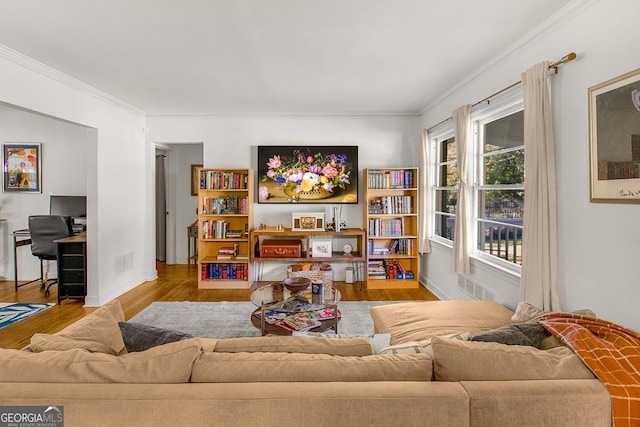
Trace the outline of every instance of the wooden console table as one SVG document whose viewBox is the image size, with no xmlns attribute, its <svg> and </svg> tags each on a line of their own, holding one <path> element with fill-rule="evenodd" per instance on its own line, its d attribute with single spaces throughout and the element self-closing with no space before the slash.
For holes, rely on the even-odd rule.
<svg viewBox="0 0 640 427">
<path fill-rule="evenodd" d="M 364 270 L 366 259 L 366 234 L 361 228 L 349 228 L 343 231 L 294 231 L 288 228 L 282 230 L 272 229 L 261 230 L 257 229 L 252 230 L 250 234 L 251 255 L 254 266 L 254 277 L 256 281 L 262 281 L 262 268 L 264 263 L 271 262 L 289 263 L 308 262 L 331 263 L 344 262 L 352 264 L 355 283 L 361 284 L 359 277 L 359 272 Z M 300 257 L 261 257 L 261 244 L 266 239 L 291 240 L 301 240 L 301 252 Z M 310 249 L 314 238 L 332 239 L 332 251 L 331 256 L 313 256 Z M 355 240 L 351 254 L 345 254 L 343 250 L 344 243 Z"/>
</svg>

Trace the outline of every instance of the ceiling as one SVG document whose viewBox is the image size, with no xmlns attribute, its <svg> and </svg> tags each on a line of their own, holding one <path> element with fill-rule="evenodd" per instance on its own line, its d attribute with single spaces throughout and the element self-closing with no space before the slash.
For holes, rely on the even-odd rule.
<svg viewBox="0 0 640 427">
<path fill-rule="evenodd" d="M 487 64 L 569 4 L 573 0 L 315 0 L 0 0 L 0 44 L 8 47 L 134 106 L 150 115 L 177 114 L 300 114 L 417 114 L 434 99 Z"/>
</svg>

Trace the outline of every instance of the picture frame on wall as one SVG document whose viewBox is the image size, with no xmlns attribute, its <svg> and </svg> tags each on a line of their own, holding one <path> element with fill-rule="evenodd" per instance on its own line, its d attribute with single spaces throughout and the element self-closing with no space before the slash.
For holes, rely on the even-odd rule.
<svg viewBox="0 0 640 427">
<path fill-rule="evenodd" d="M 324 213 L 292 213 L 292 231 L 325 231 L 325 226 Z"/>
<path fill-rule="evenodd" d="M 640 203 L 640 68 L 589 88 L 590 182 L 590 202 L 619 203 Z"/>
<path fill-rule="evenodd" d="M 41 172 L 42 152 L 40 143 L 3 143 L 3 192 L 10 192 L 41 193 Z"/>
<path fill-rule="evenodd" d="M 258 146 L 257 189 L 257 203 L 335 203 L 358 204 L 358 146 Z"/>
<path fill-rule="evenodd" d="M 192 164 L 191 167 L 191 195 L 193 196 L 197 196 L 200 185 L 200 182 L 199 169 L 203 167 L 203 165 L 201 164 Z"/>
</svg>

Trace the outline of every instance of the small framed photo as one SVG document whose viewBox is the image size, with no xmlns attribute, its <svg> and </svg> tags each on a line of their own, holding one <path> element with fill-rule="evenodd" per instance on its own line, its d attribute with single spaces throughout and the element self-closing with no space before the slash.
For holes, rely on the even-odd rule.
<svg viewBox="0 0 640 427">
<path fill-rule="evenodd" d="M 28 192 L 41 193 L 41 143 L 5 143 L 3 146 L 3 192 Z"/>
<path fill-rule="evenodd" d="M 324 213 L 292 213 L 292 231 L 325 231 Z"/>
<path fill-rule="evenodd" d="M 200 185 L 200 182 L 199 169 L 203 167 L 203 165 L 201 164 L 192 164 L 191 167 L 191 195 L 193 196 L 197 196 Z"/>
<path fill-rule="evenodd" d="M 332 238 L 317 237 L 311 240 L 311 251 L 312 257 L 332 257 Z"/>
</svg>

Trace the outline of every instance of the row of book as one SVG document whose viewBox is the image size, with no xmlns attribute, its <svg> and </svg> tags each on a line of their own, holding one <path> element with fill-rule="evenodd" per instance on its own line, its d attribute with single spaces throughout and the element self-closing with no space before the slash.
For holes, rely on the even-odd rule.
<svg viewBox="0 0 640 427">
<path fill-rule="evenodd" d="M 201 170 L 200 175 L 200 189 L 213 189 L 217 190 L 224 189 L 247 189 L 248 177 L 246 173 L 232 172 L 228 172 L 205 170 Z"/>
<path fill-rule="evenodd" d="M 414 212 L 413 207 L 413 196 L 407 195 L 400 195 L 398 196 L 388 196 L 376 198 L 368 200 L 368 214 L 411 214 Z"/>
<path fill-rule="evenodd" d="M 399 169 L 397 170 L 368 170 L 368 180 L 367 184 L 369 189 L 383 189 L 406 188 L 416 188 L 416 179 L 414 170 L 409 170 Z"/>
<path fill-rule="evenodd" d="M 405 227 L 404 220 L 403 218 L 395 219 L 390 219 L 372 218 L 368 220 L 368 235 L 376 237 L 381 236 L 400 236 L 404 235 Z"/>
<path fill-rule="evenodd" d="M 373 240 L 368 240 L 368 254 L 371 256 L 388 256 L 396 254 L 401 255 L 413 255 L 414 251 L 414 240 L 410 239 L 394 239 L 389 242 L 386 246 L 376 246 Z"/>
<path fill-rule="evenodd" d="M 229 221 L 222 220 L 203 220 L 201 226 L 201 237 L 204 239 L 217 239 L 234 238 L 238 238 L 242 236 L 242 230 L 231 230 Z"/>
<path fill-rule="evenodd" d="M 240 197 L 231 195 L 233 196 L 221 197 L 210 197 L 204 196 L 202 199 L 201 214 L 214 214 L 218 215 L 223 214 L 248 214 L 248 199 L 245 197 Z"/>
<path fill-rule="evenodd" d="M 202 263 L 201 280 L 248 280 L 249 276 L 248 263 Z"/>
<path fill-rule="evenodd" d="M 400 261 L 393 259 L 387 260 L 370 260 L 368 263 L 368 279 L 414 279 L 414 275 L 412 271 L 406 269 Z"/>
</svg>

